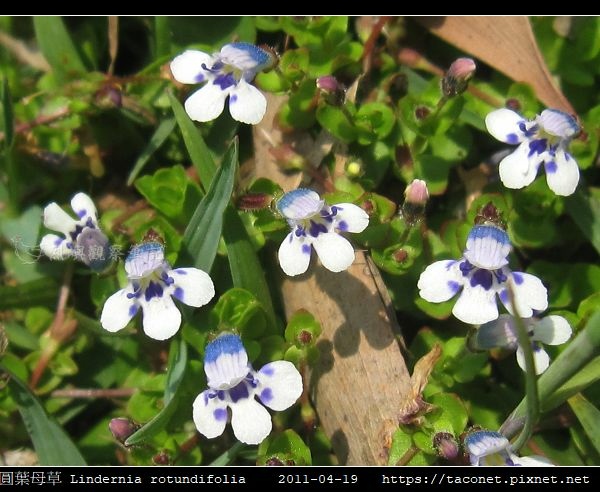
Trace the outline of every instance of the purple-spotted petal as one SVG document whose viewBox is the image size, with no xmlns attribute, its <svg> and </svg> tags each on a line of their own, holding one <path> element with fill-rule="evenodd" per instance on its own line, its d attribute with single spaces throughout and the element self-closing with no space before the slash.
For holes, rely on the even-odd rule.
<svg viewBox="0 0 600 492">
<path fill-rule="evenodd" d="M 133 288 L 131 284 L 125 288 L 118 291 L 107 299 L 103 307 L 100 319 L 101 324 L 103 328 L 110 332 L 116 332 L 124 328 L 138 311 L 138 307 L 135 300 L 127 296 L 133 293 Z"/>
<path fill-rule="evenodd" d="M 481 324 L 497 319 L 499 314 L 495 297 L 495 290 L 492 288 L 487 289 L 479 285 L 472 286 L 470 283 L 467 283 L 453 308 L 452 312 L 456 318 L 466 323 L 473 324 Z"/>
<path fill-rule="evenodd" d="M 556 194 L 562 196 L 568 196 L 574 193 L 579 181 L 580 174 L 578 165 L 574 158 L 560 148 L 553 157 L 547 157 L 545 163 L 546 177 L 549 188 Z"/>
<path fill-rule="evenodd" d="M 205 122 L 213 120 L 219 116 L 222 112 L 224 107 L 226 97 L 230 94 L 231 88 L 223 90 L 219 85 L 209 81 L 206 85 L 191 95 L 185 102 L 185 109 L 189 117 L 193 120 L 201 122 Z"/>
<path fill-rule="evenodd" d="M 77 216 L 80 220 L 82 224 L 86 224 L 88 217 L 92 222 L 97 227 L 97 210 L 92 200 L 87 194 L 80 192 L 73 196 L 71 202 L 71 206 L 73 210 Z"/>
<path fill-rule="evenodd" d="M 311 244 L 305 238 L 296 236 L 294 231 L 289 233 L 281 244 L 278 253 L 278 257 L 281 268 L 288 276 L 295 276 L 304 273 L 308 268 L 311 256 Z"/>
<path fill-rule="evenodd" d="M 195 84 L 201 82 L 213 74 L 203 69 L 203 65 L 209 68 L 212 66 L 213 62 L 211 55 L 198 50 L 188 50 L 174 58 L 170 65 L 171 71 L 175 80 L 184 84 Z"/>
<path fill-rule="evenodd" d="M 355 258 L 354 249 L 346 238 L 332 232 L 319 234 L 313 241 L 313 246 L 320 260 L 324 267 L 333 272 L 340 272 L 347 269 L 353 262 Z"/>
<path fill-rule="evenodd" d="M 235 67 L 243 71 L 254 71 L 268 65 L 271 60 L 270 55 L 264 50 L 252 44 L 243 42 L 229 43 L 222 47 L 219 56 L 222 62 Z"/>
<path fill-rule="evenodd" d="M 457 294 L 462 286 L 463 279 L 458 270 L 458 262 L 451 260 L 444 260 L 435 262 L 427 267 L 420 275 L 417 285 L 419 289 L 419 295 L 427 301 L 437 303 L 447 301 Z"/>
<path fill-rule="evenodd" d="M 41 239 L 40 248 L 42 253 L 52 260 L 64 260 L 74 255 L 74 249 L 68 247 L 69 241 L 54 234 L 47 234 Z"/>
<path fill-rule="evenodd" d="M 271 417 L 268 411 L 252 397 L 242 399 L 235 403 L 230 404 L 232 415 L 231 423 L 235 437 L 240 441 L 247 444 L 254 445 L 261 443 L 267 437 L 271 431 L 272 427 Z"/>
<path fill-rule="evenodd" d="M 506 143 L 515 144 L 522 142 L 525 137 L 519 125 L 526 123 L 522 116 L 511 110 L 507 109 L 498 109 L 488 114 L 485 119 L 485 122 L 488 132 L 497 139 Z"/>
<path fill-rule="evenodd" d="M 242 79 L 236 86 L 232 88 L 230 93 L 229 108 L 231 115 L 235 120 L 248 124 L 258 124 L 265 115 L 267 103 L 265 96 L 255 87 Z"/>
<path fill-rule="evenodd" d="M 181 322 L 181 315 L 170 296 L 163 293 L 162 297 L 159 295 L 147 300 L 142 296 L 140 300 L 143 310 L 143 328 L 145 333 L 150 337 L 156 340 L 165 340 L 173 336 L 179 329 Z"/>
<path fill-rule="evenodd" d="M 559 110 L 553 109 L 546 109 L 536 118 L 536 122 L 543 128 L 545 132 L 563 139 L 570 139 L 579 133 L 580 128 L 576 120 L 570 115 Z"/>
<path fill-rule="evenodd" d="M 215 291 L 214 285 L 209 275 L 200 269 L 192 268 L 179 268 L 168 271 L 167 275 L 173 279 L 174 281 L 170 291 L 172 295 L 185 304 L 195 307 L 199 307 L 205 305 L 214 297 Z"/>
<path fill-rule="evenodd" d="M 71 232 L 75 230 L 77 224 L 75 220 L 70 216 L 56 203 L 52 202 L 45 207 L 43 212 L 44 226 L 52 230 L 60 232 L 66 236 Z"/>
<path fill-rule="evenodd" d="M 537 376 L 541 374 L 548 368 L 550 360 L 548 355 L 545 351 L 541 346 L 536 346 L 533 350 L 534 365 Z M 516 354 L 517 362 L 523 371 L 527 371 L 526 370 L 525 360 L 523 351 L 521 347 L 518 347 Z"/>
<path fill-rule="evenodd" d="M 227 408 L 225 402 L 214 396 L 211 399 L 209 395 L 214 395 L 210 390 L 206 390 L 198 395 L 193 403 L 193 420 L 198 431 L 206 437 L 210 439 L 220 436 L 224 430 L 228 419 Z"/>
<path fill-rule="evenodd" d="M 260 384 L 257 395 L 263 404 L 274 410 L 279 411 L 285 410 L 294 404 L 301 395 L 303 390 L 302 378 L 299 372 L 291 362 L 285 361 L 276 361 L 263 366 L 258 373 L 258 377 Z"/>
<path fill-rule="evenodd" d="M 524 318 L 528 318 L 533 315 L 533 311 L 543 311 L 548 307 L 547 290 L 538 278 L 530 274 L 519 272 L 514 272 L 510 274 L 510 280 L 514 293 L 516 308 L 519 315 Z M 507 309 L 511 314 L 515 314 L 512 306 L 508 297 L 501 296 L 501 299 Z"/>
<path fill-rule="evenodd" d="M 342 231 L 354 233 L 360 233 L 369 225 L 369 216 L 364 210 L 356 205 L 349 203 L 341 203 L 335 205 L 337 212 L 334 218 L 335 223 L 337 228 Z"/>
<path fill-rule="evenodd" d="M 532 183 L 536 176 L 538 168 L 542 161 L 545 153 L 539 154 L 534 152 L 530 157 L 530 141 L 525 141 L 512 153 L 504 158 L 499 165 L 499 173 L 501 181 L 507 188 L 518 189 L 525 187 Z"/>
<path fill-rule="evenodd" d="M 559 345 L 568 341 L 572 335 L 572 329 L 567 320 L 561 316 L 551 315 L 539 320 L 533 326 L 533 331 L 532 340 L 541 342 L 550 345 Z"/>
</svg>

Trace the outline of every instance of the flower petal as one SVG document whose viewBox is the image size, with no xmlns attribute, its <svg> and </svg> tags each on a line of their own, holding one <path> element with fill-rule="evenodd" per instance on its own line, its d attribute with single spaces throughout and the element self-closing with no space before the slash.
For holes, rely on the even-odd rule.
<svg viewBox="0 0 600 492">
<path fill-rule="evenodd" d="M 545 132 L 564 139 L 570 139 L 580 132 L 580 127 L 575 118 L 567 113 L 556 109 L 546 109 L 536 118 L 536 122 L 542 126 Z"/>
<path fill-rule="evenodd" d="M 427 267 L 421 274 L 418 281 L 417 286 L 420 290 L 419 295 L 427 301 L 437 303 L 446 301 L 450 299 L 460 290 L 463 281 L 462 277 L 457 271 L 458 262 L 451 260 L 444 260 L 435 262 Z"/>
<path fill-rule="evenodd" d="M 499 173 L 501 181 L 507 188 L 518 189 L 525 187 L 532 183 L 536 176 L 538 168 L 542 160 L 539 153 L 535 153 L 530 156 L 530 152 L 529 141 L 525 141 L 512 153 L 504 158 L 499 165 Z"/>
<path fill-rule="evenodd" d="M 91 218 L 93 224 L 97 227 L 97 210 L 95 205 L 91 199 L 87 194 L 81 192 L 74 195 L 71 201 L 71 206 L 73 210 L 76 214 L 82 224 L 86 223 L 88 218 Z"/>
<path fill-rule="evenodd" d="M 44 226 L 52 230 L 60 232 L 67 236 L 76 229 L 77 222 L 70 216 L 56 203 L 52 202 L 45 207 L 43 212 L 44 222 Z"/>
<path fill-rule="evenodd" d="M 561 316 L 554 315 L 550 315 L 538 321 L 533 327 L 533 333 L 532 340 L 541 342 L 548 345 L 559 345 L 564 343 L 570 339 L 572 335 L 572 329 L 567 320 Z"/>
<path fill-rule="evenodd" d="M 338 212 L 335 216 L 335 226 L 338 230 L 356 233 L 362 232 L 369 225 L 369 216 L 363 209 L 356 205 L 349 203 L 342 203 L 334 205 Z"/>
<path fill-rule="evenodd" d="M 206 374 L 209 387 L 216 389 L 228 389 L 234 387 L 243 379 L 248 375 L 249 370 L 247 353 L 243 345 L 240 337 L 231 333 L 226 333 L 219 336 L 207 344 L 205 351 L 204 362 L 204 369 Z"/>
<path fill-rule="evenodd" d="M 321 233 L 313 242 L 313 246 L 324 267 L 333 272 L 340 272 L 347 269 L 353 262 L 355 258 L 354 249 L 348 240 L 337 234 L 332 232 L 330 233 Z"/>
<path fill-rule="evenodd" d="M 498 227 L 486 225 L 476 225 L 471 230 L 468 236 L 464 256 L 470 263 L 480 268 L 491 270 L 496 270 L 509 263 L 507 257 L 511 249 L 511 245 L 507 233 Z"/>
<path fill-rule="evenodd" d="M 253 71 L 269 64 L 270 60 L 270 56 L 266 51 L 255 45 L 245 42 L 228 43 L 223 46 L 219 54 L 221 61 L 229 65 L 231 65 L 243 71 Z"/>
<path fill-rule="evenodd" d="M 154 296 L 148 301 L 144 300 L 142 296 L 140 300 L 143 310 L 143 328 L 145 333 L 150 337 L 156 340 L 165 340 L 173 336 L 179 329 L 181 322 L 181 314 L 168 294 L 163 293 L 163 296 Z"/>
<path fill-rule="evenodd" d="M 308 268 L 310 262 L 311 252 L 311 248 L 310 243 L 302 238 L 297 237 L 293 231 L 289 233 L 281 244 L 278 253 L 278 257 L 281 268 L 288 276 L 294 276 L 304 273 Z"/>
<path fill-rule="evenodd" d="M 206 390 L 197 396 L 193 403 L 193 420 L 198 431 L 206 437 L 210 439 L 220 436 L 224 430 L 228 419 L 227 406 L 225 402 L 216 397 L 208 397 L 213 392 Z"/>
<path fill-rule="evenodd" d="M 225 100 L 229 93 L 230 88 L 224 90 L 218 85 L 210 82 L 190 96 L 185 103 L 185 109 L 189 117 L 195 121 L 204 122 L 210 121 L 218 117 L 223 111 Z"/>
<path fill-rule="evenodd" d="M 199 307 L 208 303 L 215 296 L 215 289 L 211 277 L 205 272 L 196 268 L 179 268 L 168 271 L 168 275 L 173 278 L 174 282 L 172 295 L 185 304 L 194 307 Z"/>
<path fill-rule="evenodd" d="M 252 124 L 258 124 L 264 117 L 266 110 L 267 102 L 265 96 L 255 87 L 242 79 L 231 91 L 229 103 L 229 108 L 231 115 L 234 119 L 243 123 Z"/>
<path fill-rule="evenodd" d="M 505 452 L 510 443 L 506 437 L 497 432 L 491 431 L 480 430 L 469 433 L 464 440 L 465 447 L 470 457 L 471 465 L 476 466 L 481 465 L 480 461 L 487 456 Z"/>
<path fill-rule="evenodd" d="M 170 65 L 170 68 L 174 79 L 181 83 L 188 84 L 195 84 L 201 82 L 207 78 L 207 71 L 203 69 L 202 64 L 208 67 L 212 66 L 213 62 L 212 56 L 204 52 L 196 50 L 188 50 L 174 58 Z"/>
<path fill-rule="evenodd" d="M 548 368 L 550 360 L 548 355 L 544 349 L 540 346 L 533 347 L 533 354 L 535 370 L 537 375 L 541 374 Z M 526 368 L 525 362 L 524 353 L 521 347 L 518 347 L 516 354 L 518 364 L 524 372 Z"/>
<path fill-rule="evenodd" d="M 556 194 L 562 196 L 568 196 L 574 193 L 579 181 L 580 173 L 578 165 L 575 159 L 562 149 L 556 151 L 553 160 L 545 162 L 546 177 L 549 188 Z"/>
<path fill-rule="evenodd" d="M 303 188 L 298 188 L 284 194 L 277 202 L 276 207 L 283 217 L 290 220 L 299 220 L 311 217 L 321 211 L 325 203 L 316 192 L 312 190 Z"/>
<path fill-rule="evenodd" d="M 515 144 L 522 142 L 525 136 L 519 126 L 520 123 L 525 123 L 526 120 L 519 114 L 511 110 L 503 108 L 493 111 L 486 116 L 485 121 L 486 127 L 489 133 L 497 139 L 506 143 Z"/>
<path fill-rule="evenodd" d="M 271 431 L 272 427 L 271 417 L 268 411 L 252 397 L 239 400 L 235 403 L 230 403 L 232 414 L 231 424 L 236 438 L 240 441 L 247 444 L 254 445 L 261 443 L 267 437 Z"/>
<path fill-rule="evenodd" d="M 515 457 L 513 458 L 513 462 L 517 465 L 522 466 L 529 466 L 527 467 L 536 466 L 555 466 L 551 461 L 544 457 L 538 456 Z"/>
<path fill-rule="evenodd" d="M 512 272 L 510 275 L 510 280 L 513 290 L 518 314 L 523 318 L 529 318 L 534 314 L 532 310 L 543 311 L 548 307 L 547 290 L 539 279 L 533 275 L 521 272 Z M 500 297 L 507 310 L 512 314 L 515 314 L 508 296 L 501 295 Z"/>
<path fill-rule="evenodd" d="M 482 324 L 494 320 L 498 318 L 498 311 L 494 288 L 486 289 L 480 285 L 472 286 L 467 283 L 453 308 L 452 312 L 456 318 L 466 323 L 475 324 Z"/>
<path fill-rule="evenodd" d="M 258 396 L 263 404 L 274 410 L 281 411 L 286 409 L 293 405 L 301 395 L 303 390 L 302 378 L 299 372 L 291 362 L 285 361 L 275 361 L 263 366 L 258 373 L 258 377 L 260 384 Z"/>
<path fill-rule="evenodd" d="M 41 239 L 40 248 L 42 253 L 52 260 L 64 260 L 74 255 L 74 249 L 68 247 L 69 241 L 54 234 L 47 234 Z"/>
<path fill-rule="evenodd" d="M 100 320 L 102 327 L 108 331 L 113 332 L 119 331 L 125 327 L 137 312 L 138 308 L 136 301 L 127 297 L 127 294 L 133 293 L 133 287 L 129 284 L 127 287 L 118 291 L 107 299 L 103 307 Z"/>
<path fill-rule="evenodd" d="M 517 341 L 514 324 L 514 318 L 510 315 L 506 314 L 502 314 L 497 319 L 484 324 L 477 329 L 475 335 L 476 348 L 486 350 L 494 348 L 515 348 L 517 345 Z"/>
</svg>

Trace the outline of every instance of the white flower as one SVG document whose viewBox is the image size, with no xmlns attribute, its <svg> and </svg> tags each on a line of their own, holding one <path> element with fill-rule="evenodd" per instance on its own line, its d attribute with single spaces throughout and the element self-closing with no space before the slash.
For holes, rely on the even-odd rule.
<svg viewBox="0 0 600 492">
<path fill-rule="evenodd" d="M 228 407 L 231 411 L 231 424 L 235 435 L 238 440 L 247 444 L 259 444 L 268 436 L 272 428 L 271 416 L 263 405 L 277 411 L 285 410 L 294 404 L 303 392 L 302 377 L 294 365 L 287 361 L 275 361 L 267 364 L 256 372 L 248 362 L 248 357 L 239 336 L 227 333 L 219 336 L 206 346 L 204 358 L 204 367 L 209 388 L 198 395 L 193 404 L 193 420 L 199 432 L 208 438 L 214 438 L 222 434 L 228 420 Z M 254 398 L 258 397 L 263 406 Z"/>
<path fill-rule="evenodd" d="M 64 238 L 54 234 L 48 234 L 43 237 L 40 244 L 41 251 L 52 260 L 64 260 L 71 257 L 80 261 L 95 270 L 102 270 L 110 260 L 109 247 L 109 242 L 105 235 L 101 232 L 98 226 L 96 207 L 90 197 L 81 191 L 72 197 L 71 206 L 78 219 L 74 219 L 65 212 L 57 203 L 53 202 L 46 206 L 43 212 L 44 226 L 63 234 Z"/>
<path fill-rule="evenodd" d="M 185 109 L 191 119 L 201 122 L 209 121 L 218 117 L 223 111 L 225 100 L 229 95 L 229 108 L 232 117 L 238 121 L 254 125 L 261 121 L 266 111 L 266 99 L 260 91 L 250 84 L 258 72 L 273 66 L 275 61 L 274 55 L 263 49 L 249 43 L 238 42 L 225 45 L 220 52 L 210 55 L 201 51 L 189 50 L 176 57 L 171 63 L 170 67 L 174 78 L 179 82 L 187 84 L 194 84 L 206 81 L 205 85 L 186 100 Z"/>
<path fill-rule="evenodd" d="M 552 315 L 541 319 L 535 318 L 523 319 L 529 336 L 533 351 L 535 368 L 538 375 L 544 372 L 549 365 L 549 357 L 541 344 L 560 345 L 568 341 L 572 334 L 572 329 L 565 318 L 556 315 Z M 475 334 L 475 346 L 480 349 L 503 348 L 517 351 L 517 361 L 520 367 L 525 371 L 525 363 L 523 349 L 518 345 L 516 323 L 514 317 L 509 315 L 502 315 L 496 320 L 482 325 Z"/>
<path fill-rule="evenodd" d="M 333 272 L 339 272 L 345 270 L 353 263 L 355 256 L 353 247 L 338 231 L 358 233 L 363 231 L 367 227 L 369 220 L 368 214 L 358 206 L 350 203 L 341 203 L 330 206 L 325 203 L 316 192 L 308 189 L 296 189 L 283 195 L 277 203 L 277 209 L 287 221 L 292 230 L 286 237 L 279 248 L 278 256 L 281 267 L 287 275 L 292 276 L 304 273 L 308 268 L 313 246 L 324 267 Z"/>
<path fill-rule="evenodd" d="M 195 268 L 180 268 L 172 269 L 164 257 L 164 246 L 158 242 L 150 241 L 133 247 L 125 261 L 125 268 L 129 281 L 128 285 L 108 298 L 104 305 L 100 320 L 104 329 L 113 332 L 123 329 L 142 307 L 143 313 L 143 328 L 146 334 L 155 340 L 164 340 L 173 336 L 179 329 L 181 322 L 181 315 L 170 296 L 190 306 L 199 307 L 208 303 L 213 297 L 215 293 L 213 282 L 207 273 Z"/>
<path fill-rule="evenodd" d="M 520 316 L 527 318 L 532 316 L 534 310 L 541 311 L 547 308 L 547 290 L 538 278 L 530 274 L 519 272 L 513 272 L 506 266 L 508 262 L 507 257 L 511 249 L 508 236 L 504 230 L 493 225 L 475 225 L 469 234 L 463 259 L 439 261 L 429 265 L 421 275 L 417 284 L 420 296 L 427 301 L 437 303 L 447 301 L 463 289 L 452 311 L 455 317 L 467 323 L 480 324 L 496 319 L 499 315 L 496 300 L 496 293 L 510 314 L 514 312 L 509 297 L 507 287 L 509 283 L 515 295 L 516 308 Z"/>
<path fill-rule="evenodd" d="M 482 430 L 469 433 L 465 439 L 464 444 L 469 455 L 471 466 L 554 466 L 550 461 L 543 457 L 537 456 L 519 457 L 512 452 L 509 440 L 498 432 Z"/>
<path fill-rule="evenodd" d="M 548 186 L 555 194 L 565 196 L 571 195 L 575 190 L 579 180 L 579 169 L 576 161 L 567 151 L 569 143 L 580 132 L 580 127 L 572 116 L 555 109 L 546 109 L 532 121 L 528 121 L 512 110 L 506 109 L 499 109 L 487 114 L 485 121 L 489 133 L 497 139 L 510 144 L 519 144 L 516 150 L 501 161 L 499 165 L 500 178 L 506 187 L 516 189 L 522 188 L 532 183 L 535 178 L 540 164 L 544 164 Z"/>
</svg>

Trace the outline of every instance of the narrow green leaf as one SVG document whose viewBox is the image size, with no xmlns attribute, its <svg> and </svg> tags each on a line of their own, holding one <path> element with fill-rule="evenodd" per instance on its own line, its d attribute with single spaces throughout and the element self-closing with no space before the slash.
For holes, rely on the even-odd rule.
<svg viewBox="0 0 600 492">
<path fill-rule="evenodd" d="M 554 409 L 564 402 L 569 398 L 582 391 L 600 379 L 600 356 L 594 359 L 552 394 L 545 402 L 542 408 L 544 412 Z"/>
<path fill-rule="evenodd" d="M 250 291 L 263 306 L 271 322 L 275 324 L 275 315 L 268 285 L 265 278 L 264 272 L 257 255 L 237 211 L 232 207 L 228 207 L 225 213 L 225 222 L 223 230 L 223 235 L 227 248 L 229 262 L 234 286 Z"/>
<path fill-rule="evenodd" d="M 568 213 L 584 234 L 590 241 L 596 250 L 600 253 L 600 189 L 596 188 L 590 188 L 590 195 L 580 189 L 565 200 L 566 209 Z"/>
<path fill-rule="evenodd" d="M 132 170 L 129 175 L 126 185 L 130 186 L 140 173 L 147 162 L 168 137 L 174 129 L 176 123 L 174 118 L 167 118 L 160 123 L 151 137 L 147 145 L 139 156 L 134 165 Z"/>
<path fill-rule="evenodd" d="M 4 136 L 5 148 L 11 148 L 13 143 L 14 135 L 14 123 L 12 101 L 7 78 L 2 79 L 1 97 L 0 101 L 2 114 L 2 129 Z"/>
<path fill-rule="evenodd" d="M 577 394 L 568 400 L 570 406 L 580 423 L 584 431 L 592 443 L 597 452 L 600 453 L 600 411 L 581 394 Z"/>
<path fill-rule="evenodd" d="M 178 406 L 179 400 L 176 396 L 185 375 L 188 358 L 187 343 L 180 337 L 172 341 L 169 357 L 167 380 L 164 395 L 164 406 L 160 412 L 151 420 L 139 429 L 126 440 L 125 444 L 129 446 L 141 442 L 150 438 L 165 428 Z"/>
<path fill-rule="evenodd" d="M 46 59 L 52 68 L 57 80 L 62 81 L 73 76 L 86 71 L 84 64 L 61 18 L 56 16 L 37 16 L 33 19 L 36 38 L 39 46 Z"/>
<path fill-rule="evenodd" d="M 8 384 L 12 394 L 19 407 L 19 410 L 38 456 L 40 465 L 51 466 L 85 466 L 86 462 L 75 445 L 61 427 L 47 414 L 39 401 L 31 392 L 26 384 L 8 371 L 4 366 L 0 364 L 0 369 L 7 372 L 11 377 Z"/>
<path fill-rule="evenodd" d="M 154 25 L 155 43 L 155 58 L 159 58 L 170 55 L 171 46 L 171 42 L 169 22 L 167 16 L 156 16 Z"/>
<path fill-rule="evenodd" d="M 245 444 L 240 442 L 236 442 L 233 446 L 216 458 L 209 466 L 224 466 L 228 465 L 234 461 L 237 456 L 246 446 Z"/>
<path fill-rule="evenodd" d="M 57 283 L 51 278 L 47 277 L 14 286 L 0 286 L 0 310 L 5 310 L 19 308 L 23 308 L 40 305 L 51 305 L 56 302 L 58 287 Z"/>
<path fill-rule="evenodd" d="M 216 255 L 223 225 L 223 213 L 230 199 L 233 189 L 238 160 L 238 147 L 237 139 L 231 145 L 206 194 L 199 204 L 190 221 L 185 232 L 182 247 L 182 256 L 184 260 L 209 273 Z"/>
<path fill-rule="evenodd" d="M 171 105 L 184 140 L 187 150 L 200 178 L 203 188 L 206 189 L 213 179 L 216 170 L 216 166 L 207 145 L 192 121 L 188 116 L 181 104 L 171 92 L 168 93 Z"/>
</svg>

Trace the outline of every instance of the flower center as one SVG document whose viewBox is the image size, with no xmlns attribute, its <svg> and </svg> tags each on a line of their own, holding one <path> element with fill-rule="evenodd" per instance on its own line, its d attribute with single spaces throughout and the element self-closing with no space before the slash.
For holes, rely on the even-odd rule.
<svg viewBox="0 0 600 492">
<path fill-rule="evenodd" d="M 337 214 L 338 210 L 336 206 L 324 206 L 320 211 L 309 217 L 293 221 L 295 226 L 294 233 L 297 237 L 305 237 L 309 236 L 316 239 L 321 233 L 327 233 L 332 230 L 334 218 Z"/>
</svg>

